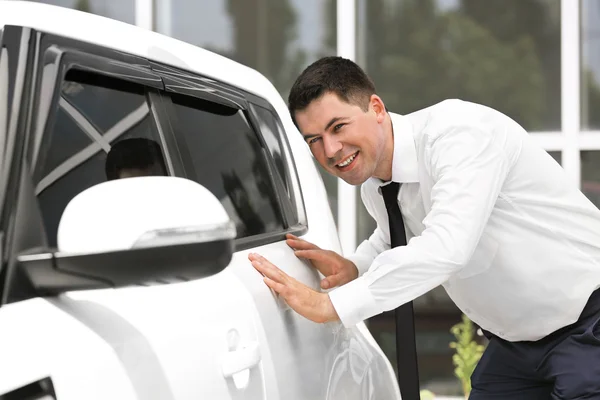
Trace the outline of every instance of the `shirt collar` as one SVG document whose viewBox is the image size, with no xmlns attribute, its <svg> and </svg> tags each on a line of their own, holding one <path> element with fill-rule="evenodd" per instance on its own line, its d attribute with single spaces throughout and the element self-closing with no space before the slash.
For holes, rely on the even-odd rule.
<svg viewBox="0 0 600 400">
<path fill-rule="evenodd" d="M 418 182 L 418 164 L 417 155 L 413 133 L 413 127 L 408 118 L 404 116 L 390 112 L 394 138 L 394 147 L 392 165 L 392 181 L 400 183 Z M 386 184 L 389 182 L 383 182 L 377 179 L 378 187 Z"/>
</svg>

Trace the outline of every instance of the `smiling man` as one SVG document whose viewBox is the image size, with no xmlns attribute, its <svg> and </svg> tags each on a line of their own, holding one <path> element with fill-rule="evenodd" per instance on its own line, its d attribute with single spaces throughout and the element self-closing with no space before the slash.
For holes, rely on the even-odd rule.
<svg viewBox="0 0 600 400">
<path fill-rule="evenodd" d="M 348 327 L 384 311 L 395 309 L 442 284 L 459 308 L 483 329 L 490 342 L 473 376 L 471 399 L 600 399 L 600 290 L 600 211 L 568 180 L 560 166 L 542 149 L 536 146 L 522 127 L 502 113 L 482 105 L 451 99 L 404 116 L 388 112 L 367 75 L 353 62 L 337 57 L 326 57 L 310 65 L 296 80 L 289 97 L 289 108 L 294 121 L 318 162 L 330 173 L 353 185 L 360 185 L 363 204 L 378 224 L 373 234 L 348 259 L 291 235 L 287 241 L 299 257 L 308 259 L 325 277 L 320 285 L 330 293 L 317 292 L 295 280 L 258 254 L 249 255 L 252 265 L 265 276 L 265 283 L 281 295 L 296 312 L 317 323 L 339 320 Z"/>
</svg>

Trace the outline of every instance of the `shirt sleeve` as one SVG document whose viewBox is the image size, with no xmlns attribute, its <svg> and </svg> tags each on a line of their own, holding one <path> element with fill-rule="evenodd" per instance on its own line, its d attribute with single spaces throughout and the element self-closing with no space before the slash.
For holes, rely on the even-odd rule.
<svg viewBox="0 0 600 400">
<path fill-rule="evenodd" d="M 377 256 L 383 252 L 390 249 L 390 244 L 383 231 L 378 227 L 377 227 L 370 237 L 359 245 L 354 254 L 347 257 L 350 260 L 355 264 L 358 270 L 358 275 L 361 276 L 367 271 Z M 361 189 L 361 199 L 368 212 L 375 218 L 373 212 L 375 207 L 372 200 L 365 190 L 364 185 Z"/>
<path fill-rule="evenodd" d="M 479 241 L 510 168 L 511 163 L 507 154 L 507 133 L 497 134 L 470 127 L 454 127 L 430 142 L 425 149 L 425 164 L 433 181 L 431 196 L 431 210 L 423 221 L 425 228 L 420 236 L 412 238 L 407 245 L 385 251 L 375 257 L 368 271 L 358 278 L 347 284 L 335 289 L 328 294 L 343 324 L 348 327 L 379 313 L 393 309 L 412 300 L 438 286 L 468 263 Z M 358 253 L 362 256 L 372 255 L 373 243 Z M 374 243 L 379 243 L 380 237 Z"/>
<path fill-rule="evenodd" d="M 366 240 L 361 243 L 353 254 L 347 257 L 346 258 L 353 262 L 357 266 L 359 277 L 370 269 L 369 268 L 378 255 L 385 251 L 390 249 L 390 244 L 385 240 L 385 235 L 378 226 L 372 235 Z"/>
</svg>

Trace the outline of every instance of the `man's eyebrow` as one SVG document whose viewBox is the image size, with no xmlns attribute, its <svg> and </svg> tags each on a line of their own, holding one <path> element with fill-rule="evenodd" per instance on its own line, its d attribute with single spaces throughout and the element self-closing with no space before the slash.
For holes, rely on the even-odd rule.
<svg viewBox="0 0 600 400">
<path fill-rule="evenodd" d="M 344 117 L 335 117 L 331 119 L 326 126 L 325 125 L 324 131 L 326 131 L 336 122 L 342 119 L 344 119 Z"/>
</svg>

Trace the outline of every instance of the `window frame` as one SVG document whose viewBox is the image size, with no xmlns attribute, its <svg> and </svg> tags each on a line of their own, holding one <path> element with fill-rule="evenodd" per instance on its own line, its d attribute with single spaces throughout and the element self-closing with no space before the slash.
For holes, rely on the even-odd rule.
<svg viewBox="0 0 600 400">
<path fill-rule="evenodd" d="M 183 176 L 183 170 L 178 161 L 180 157 L 168 130 L 163 129 L 161 119 L 161 105 L 153 103 L 161 99 L 155 96 L 162 84 L 162 78 L 148 70 L 133 68 L 129 64 L 105 57 L 69 49 L 62 54 L 53 86 L 54 90 L 43 128 L 39 130 L 41 136 L 35 143 L 31 143 L 28 149 L 30 154 L 37 154 L 42 143 L 44 137 L 55 134 L 54 130 L 59 108 L 63 108 L 73 120 L 73 116 L 64 107 L 62 103 L 67 100 L 63 98 L 61 89 L 63 83 L 67 81 L 68 73 L 75 70 L 93 74 L 102 78 L 113 79 L 138 86 L 143 96 L 147 109 L 142 118 L 150 118 L 156 132 L 158 140 L 162 149 L 168 176 Z M 92 147 L 88 153 L 54 179 L 40 189 L 39 184 L 49 176 L 42 177 L 39 183 L 33 182 L 37 203 L 41 208 L 38 197 L 43 191 L 49 188 L 55 183 L 102 152 L 104 140 L 100 141 L 92 136 L 80 125 L 81 130 L 87 135 L 91 142 L 86 148 L 71 156 L 51 172 L 55 171 L 86 149 Z M 40 160 L 36 158 L 31 164 L 32 179 L 37 167 L 36 162 Z M 107 138 L 108 142 L 112 142 L 128 131 L 124 130 L 115 137 Z M 80 117 L 90 124 L 93 122 L 77 111 Z M 48 240 L 52 237 L 52 233 L 46 232 L 46 236 Z M 122 76 L 126 73 L 126 79 Z M 130 114 L 121 121 L 132 115 Z"/>
<path fill-rule="evenodd" d="M 78 152 L 72 155 L 40 180 L 36 185 L 36 195 L 40 193 L 81 165 L 94 157 L 113 141 L 128 131 L 124 130 L 113 137 L 107 137 L 107 131 L 103 134 L 95 129 L 92 125 L 93 121 L 89 119 L 72 103 L 60 95 L 61 92 L 59 88 L 56 102 L 51 105 L 50 109 L 51 113 L 43 130 L 41 139 L 53 134 L 55 124 L 59 109 L 63 110 L 68 116 L 90 140 L 90 144 Z M 142 116 L 136 116 L 131 113 L 120 121 L 134 116 L 132 126 L 147 117 L 151 118 L 151 122 L 156 132 L 161 145 L 165 150 L 164 155 L 168 174 L 174 176 L 173 164 L 167 150 L 166 140 L 159 126 L 159 122 L 152 109 L 151 98 L 152 88 L 146 88 L 140 85 L 141 90 L 147 109 Z M 40 189 L 40 184 L 63 165 L 87 150 L 85 158 L 80 158 L 77 163 L 52 180 Z M 64 73 L 56 83 L 62 84 L 67 81 L 67 74 L 74 70 L 86 72 L 78 66 L 64 68 Z M 98 76 L 100 80 L 110 77 L 101 71 L 95 71 L 91 74 Z M 42 139 L 29 150 L 38 154 Z M 35 163 L 32 163 L 32 171 L 36 172 L 40 160 L 36 158 Z M 103 87 L 102 85 L 90 85 L 92 86 Z M 84 122 L 78 122 L 78 118 Z"/>
<path fill-rule="evenodd" d="M 268 147 L 260 129 L 259 118 L 256 114 L 255 107 L 259 107 L 264 109 L 272 115 L 274 124 L 277 128 L 276 134 L 280 142 L 283 153 L 282 155 L 286 166 L 285 176 L 282 178 L 287 180 L 290 190 L 289 194 L 292 206 L 297 218 L 293 220 L 291 225 L 297 225 L 303 234 L 307 232 L 308 225 L 305 205 L 297 168 L 293 153 L 283 124 L 279 115 L 272 105 L 266 100 L 261 97 L 247 93 L 248 101 L 251 106 L 248 114 L 255 125 L 256 132 L 260 132 L 261 139 L 265 146 Z M 274 168 L 276 168 L 274 161 L 271 156 L 271 161 Z M 287 192 L 285 188 L 282 189 Z"/>
<path fill-rule="evenodd" d="M 154 121 L 162 146 L 165 150 L 165 159 L 169 173 L 173 175 L 173 163 L 169 156 L 171 150 L 166 146 L 169 141 L 165 132 L 160 126 L 161 122 L 159 118 L 158 109 L 153 103 L 152 93 L 163 87 L 161 78 L 146 68 L 120 60 L 122 53 L 118 58 L 85 49 L 85 43 L 81 49 L 76 47 L 71 43 L 63 47 L 52 40 L 53 43 L 41 51 L 47 58 L 47 53 L 57 53 L 56 68 L 55 74 L 47 84 L 53 88 L 45 116 L 38 121 L 39 127 L 36 131 L 35 143 L 28 143 L 27 150 L 32 171 L 36 169 L 38 151 L 44 137 L 52 133 L 61 99 L 61 84 L 66 81 L 67 73 L 72 70 L 77 70 L 138 85 L 143 90 L 148 108 L 148 113 Z M 102 145 L 97 140 L 90 138 L 95 144 Z M 98 153 L 96 151 L 86 160 Z"/>
<path fill-rule="evenodd" d="M 151 118 L 163 151 L 168 174 L 172 176 L 185 176 L 179 155 L 170 131 L 163 127 L 164 114 L 158 93 L 159 89 L 164 87 L 161 76 L 151 71 L 149 63 L 143 59 L 99 46 L 51 34 L 33 31 L 36 36 L 36 59 L 39 65 L 34 66 L 36 80 L 32 84 L 32 93 L 34 97 L 30 104 L 31 124 L 26 135 L 24 149 L 26 167 L 29 173 L 29 179 L 33 185 L 34 173 L 38 159 L 38 152 L 44 137 L 53 134 L 55 122 L 62 97 L 61 92 L 62 83 L 66 81 L 68 72 L 74 69 L 125 82 L 139 86 L 142 92 L 148 109 L 145 114 Z M 64 176 L 102 151 L 102 144 L 90 137 L 92 146 L 98 146 L 97 150 L 62 174 Z M 39 208 L 39 201 L 36 194 L 35 203 Z M 48 233 L 44 232 L 47 247 Z"/>
<path fill-rule="evenodd" d="M 7 100 L 8 120 L 3 139 L 5 148 L 1 149 L 9 156 L 1 159 L 2 169 L 0 176 L 0 235 L 0 306 L 12 300 L 10 288 L 17 286 L 26 295 L 31 293 L 31 288 L 24 283 L 16 265 L 16 254 L 33 244 L 43 246 L 45 236 L 36 231 L 23 233 L 23 226 L 30 228 L 39 222 L 35 213 L 29 213 L 28 204 L 23 204 L 23 199 L 29 200 L 26 195 L 27 189 L 23 183 L 27 169 L 23 150 L 31 127 L 33 118 L 30 111 L 31 97 L 36 88 L 35 80 L 39 61 L 37 54 L 36 40 L 38 35 L 34 29 L 18 26 L 4 25 L 1 48 L 7 50 L 9 83 Z M 19 214 L 26 218 L 19 219 Z"/>
</svg>

